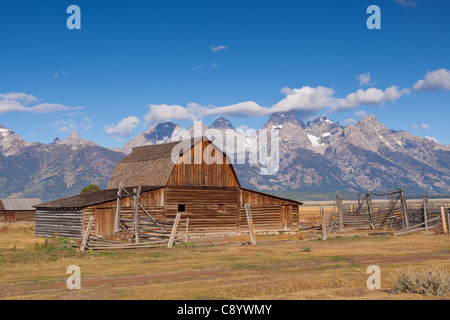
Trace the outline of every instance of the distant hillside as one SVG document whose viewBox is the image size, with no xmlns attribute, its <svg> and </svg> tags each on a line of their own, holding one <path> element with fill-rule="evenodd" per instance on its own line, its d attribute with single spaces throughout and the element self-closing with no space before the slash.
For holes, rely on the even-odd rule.
<svg viewBox="0 0 450 320">
<path fill-rule="evenodd" d="M 82 188 L 94 183 L 102 188 L 106 186 L 117 162 L 126 155 L 120 152 L 115 152 L 99 146 L 95 143 L 81 139 L 75 132 L 64 141 L 55 140 L 52 144 L 30 143 L 24 141 L 10 129 L 7 135 L 0 135 L 0 198 L 13 197 L 39 197 L 44 201 L 79 194 Z"/>
</svg>

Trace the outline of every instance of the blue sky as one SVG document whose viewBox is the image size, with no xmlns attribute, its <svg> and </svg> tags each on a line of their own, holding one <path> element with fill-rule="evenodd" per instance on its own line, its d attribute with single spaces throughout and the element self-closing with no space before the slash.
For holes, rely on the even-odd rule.
<svg viewBox="0 0 450 320">
<path fill-rule="evenodd" d="M 217 116 L 226 116 L 236 126 L 245 125 L 258 130 L 273 111 L 297 110 L 306 120 L 325 113 L 334 121 L 351 123 L 365 113 L 374 115 L 390 129 L 405 130 L 416 135 L 434 137 L 444 144 L 450 144 L 450 135 L 446 119 L 450 119 L 450 2 L 445 0 L 299 1 L 269 0 L 123 1 L 66 1 L 0 0 L 0 123 L 12 129 L 29 141 L 50 142 L 57 136 L 63 139 L 75 130 L 85 139 L 93 140 L 106 147 L 120 147 L 129 139 L 157 121 L 170 118 L 186 127 L 194 119 L 202 120 L 209 125 Z M 81 30 L 69 30 L 66 25 L 68 5 L 77 4 L 81 10 Z M 366 25 L 368 5 L 377 4 L 381 10 L 381 30 L 369 30 Z"/>
</svg>

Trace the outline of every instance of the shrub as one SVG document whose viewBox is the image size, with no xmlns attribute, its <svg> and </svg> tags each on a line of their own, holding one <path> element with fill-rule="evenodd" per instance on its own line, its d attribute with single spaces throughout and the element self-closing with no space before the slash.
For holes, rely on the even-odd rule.
<svg viewBox="0 0 450 320">
<path fill-rule="evenodd" d="M 83 194 L 97 191 L 102 190 L 97 185 L 93 184 L 90 185 L 82 189 L 80 194 Z"/>
<path fill-rule="evenodd" d="M 427 267 L 429 268 L 413 269 L 399 272 L 395 281 L 394 288 L 390 291 L 393 293 L 410 293 L 431 295 L 444 296 L 450 293 L 450 275 L 447 268 L 441 267 Z"/>
</svg>

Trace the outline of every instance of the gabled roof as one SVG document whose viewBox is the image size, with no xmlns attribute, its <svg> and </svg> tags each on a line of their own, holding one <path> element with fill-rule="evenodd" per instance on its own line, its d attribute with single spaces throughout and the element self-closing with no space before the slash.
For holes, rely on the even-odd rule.
<svg viewBox="0 0 450 320">
<path fill-rule="evenodd" d="M 13 211 L 31 211 L 35 210 L 33 206 L 42 202 L 41 199 L 37 198 L 28 198 L 26 199 L 4 199 L 0 200 L 0 210 Z"/>
<path fill-rule="evenodd" d="M 172 151 L 177 156 L 181 156 L 183 152 L 190 149 L 202 141 L 207 141 L 213 144 L 216 149 L 221 151 L 226 157 L 226 154 L 215 145 L 212 141 L 205 137 L 199 137 L 186 140 L 154 145 L 134 147 L 132 153 L 127 156 L 118 163 L 108 184 L 107 189 L 111 189 L 118 188 L 121 181 L 124 186 L 137 185 L 166 186 L 176 164 L 172 158 Z M 233 168 L 233 170 L 239 185 L 239 182 Z M 176 153 L 178 149 L 179 154 Z"/>
<path fill-rule="evenodd" d="M 103 203 L 111 201 L 116 199 L 117 195 L 118 189 L 105 189 L 107 190 L 102 190 L 88 193 L 65 198 L 53 201 L 37 204 L 33 206 L 39 209 L 53 209 L 57 208 L 59 209 L 63 208 L 70 209 L 81 209 L 86 207 Z M 145 186 L 141 188 L 141 192 L 145 192 L 162 188 L 158 186 Z M 124 188 L 129 194 L 133 194 L 133 189 L 138 187 L 128 187 Z M 122 199 L 129 196 L 126 192 L 122 192 Z"/>
</svg>

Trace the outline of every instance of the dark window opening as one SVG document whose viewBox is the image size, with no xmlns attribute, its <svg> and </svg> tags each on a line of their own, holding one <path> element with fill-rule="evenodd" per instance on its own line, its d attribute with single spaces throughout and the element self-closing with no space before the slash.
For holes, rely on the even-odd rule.
<svg viewBox="0 0 450 320">
<path fill-rule="evenodd" d="M 178 204 L 178 212 L 186 212 L 186 205 L 184 204 Z"/>
<path fill-rule="evenodd" d="M 225 211 L 225 205 L 223 204 L 219 204 L 218 207 L 218 211 Z"/>
</svg>

